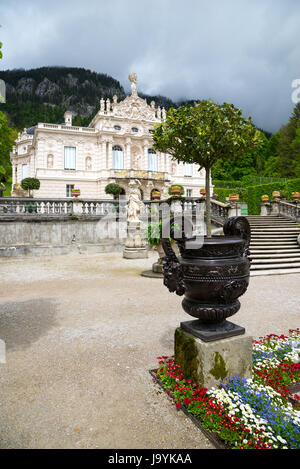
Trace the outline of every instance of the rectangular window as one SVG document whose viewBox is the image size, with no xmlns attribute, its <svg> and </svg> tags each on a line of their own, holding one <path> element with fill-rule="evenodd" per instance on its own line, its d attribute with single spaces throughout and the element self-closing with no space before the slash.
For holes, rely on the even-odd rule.
<svg viewBox="0 0 300 469">
<path fill-rule="evenodd" d="M 121 150 L 113 150 L 113 168 L 116 170 L 120 170 L 124 169 L 123 155 L 123 151 Z"/>
<path fill-rule="evenodd" d="M 185 163 L 184 166 L 184 176 L 187 177 L 192 177 L 193 167 L 193 165 L 189 163 Z"/>
<path fill-rule="evenodd" d="M 22 179 L 24 179 L 28 177 L 28 164 L 23 164 L 22 167 Z"/>
<path fill-rule="evenodd" d="M 148 153 L 148 171 L 157 172 L 158 167 L 157 160 L 157 154 L 155 153 Z"/>
<path fill-rule="evenodd" d="M 76 147 L 64 147 L 64 169 L 67 170 L 75 170 L 76 168 Z"/>
<path fill-rule="evenodd" d="M 188 197 L 192 197 L 192 191 L 193 193 L 192 189 L 187 189 L 186 192 L 186 196 Z"/>
<path fill-rule="evenodd" d="M 68 184 L 67 186 L 66 184 L 66 197 L 72 197 L 72 189 L 76 188 L 74 187 L 76 186 Z"/>
</svg>

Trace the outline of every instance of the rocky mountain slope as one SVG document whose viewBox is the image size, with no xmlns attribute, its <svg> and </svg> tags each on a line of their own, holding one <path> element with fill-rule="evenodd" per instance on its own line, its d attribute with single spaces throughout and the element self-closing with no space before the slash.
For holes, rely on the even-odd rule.
<svg viewBox="0 0 300 469">
<path fill-rule="evenodd" d="M 118 81 L 107 75 L 94 72 L 81 68 L 51 67 L 44 67 L 36 69 L 26 70 L 23 69 L 0 71 L 0 78 L 5 81 L 7 101 L 1 108 L 8 116 L 12 125 L 20 129 L 33 125 L 39 120 L 47 122 L 62 121 L 65 110 L 69 109 L 77 114 L 77 125 L 86 125 L 97 111 L 99 107 L 99 101 L 100 97 L 112 99 L 114 95 L 123 100 L 126 96 L 124 89 Z M 167 108 L 178 105 L 169 99 L 161 96 L 150 96 L 140 93 L 141 97 L 146 98 L 149 103 L 153 100 L 162 107 Z"/>
</svg>

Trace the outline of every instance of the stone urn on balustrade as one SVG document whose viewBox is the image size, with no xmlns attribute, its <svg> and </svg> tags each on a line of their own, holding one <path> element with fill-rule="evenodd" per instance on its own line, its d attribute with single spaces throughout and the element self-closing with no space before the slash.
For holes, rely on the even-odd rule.
<svg viewBox="0 0 300 469">
<path fill-rule="evenodd" d="M 206 342 L 212 341 L 244 334 L 245 329 L 230 322 L 226 319 L 237 313 L 240 308 L 239 298 L 245 293 L 248 287 L 250 274 L 249 248 L 251 232 L 248 220 L 244 217 L 233 217 L 226 220 L 223 229 L 225 235 L 199 238 L 191 236 L 192 231 L 191 222 L 181 217 L 182 230 L 179 238 L 171 227 L 179 221 L 173 217 L 164 223 L 163 233 L 171 232 L 168 238 L 165 234 L 161 241 L 165 254 L 163 268 L 164 284 L 170 291 L 184 297 L 182 303 L 183 310 L 196 320 L 181 323 L 181 328 L 186 331 Z M 180 255 L 177 257 L 170 243 L 170 237 L 176 240 Z"/>
</svg>

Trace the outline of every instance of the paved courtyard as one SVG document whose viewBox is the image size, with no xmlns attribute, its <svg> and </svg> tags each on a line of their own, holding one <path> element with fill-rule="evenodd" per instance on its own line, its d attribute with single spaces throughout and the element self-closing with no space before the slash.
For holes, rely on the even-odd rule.
<svg viewBox="0 0 300 469">
<path fill-rule="evenodd" d="M 142 277 L 139 273 L 150 268 L 158 255 L 152 252 L 148 260 L 124 260 L 121 253 L 91 255 L 82 254 L 43 258 L 0 259 L 0 338 L 5 340 L 7 348 L 6 364 L 0 364 L 0 448 L 151 448 L 156 449 L 171 448 L 204 449 L 213 448 L 210 443 L 182 412 L 178 412 L 153 382 L 148 370 L 157 366 L 156 356 L 172 355 L 174 330 L 182 320 L 190 319 L 181 309 L 181 298 L 168 292 L 161 280 Z M 248 334 L 257 337 L 271 333 L 287 333 L 288 329 L 299 327 L 300 305 L 300 274 L 252 277 L 248 291 L 241 299 L 242 308 L 234 317 L 234 322 L 245 327 Z"/>
</svg>

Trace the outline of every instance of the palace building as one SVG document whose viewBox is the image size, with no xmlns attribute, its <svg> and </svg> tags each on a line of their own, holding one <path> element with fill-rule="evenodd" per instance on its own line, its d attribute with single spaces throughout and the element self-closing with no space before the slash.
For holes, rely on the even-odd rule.
<svg viewBox="0 0 300 469">
<path fill-rule="evenodd" d="M 165 110 L 155 106 L 153 101 L 149 106 L 146 101 L 138 96 L 136 85 L 136 74 L 129 74 L 132 94 L 119 103 L 114 96 L 113 101 L 101 99 L 98 112 L 87 127 L 72 126 L 72 112 L 65 112 L 65 122 L 61 124 L 40 123 L 19 133 L 11 155 L 13 187 L 12 196 L 21 195 L 20 184 L 25 177 L 34 177 L 40 180 L 40 189 L 32 192 L 36 198 L 60 198 L 71 197 L 72 188 L 80 189 L 80 198 L 101 199 L 113 197 L 105 194 L 105 188 L 108 183 L 114 182 L 120 185 L 126 195 L 130 180 L 136 179 L 140 180 L 141 195 L 144 200 L 149 200 L 154 189 L 159 190 L 165 199 L 168 195 L 168 188 L 173 184 L 183 185 L 186 197 L 198 197 L 200 188 L 205 186 L 205 169 L 199 169 L 198 165 L 178 163 L 168 154 L 154 151 L 152 137 L 150 132 L 154 124 L 162 122 L 166 114 Z"/>
</svg>

